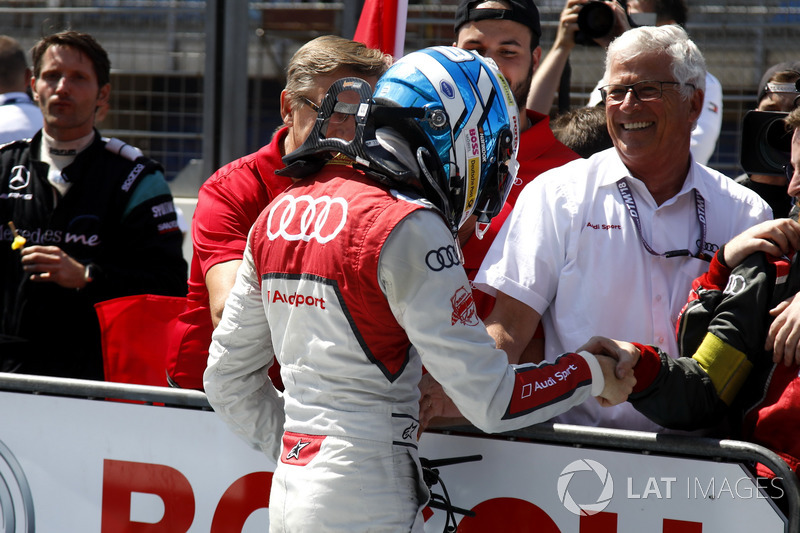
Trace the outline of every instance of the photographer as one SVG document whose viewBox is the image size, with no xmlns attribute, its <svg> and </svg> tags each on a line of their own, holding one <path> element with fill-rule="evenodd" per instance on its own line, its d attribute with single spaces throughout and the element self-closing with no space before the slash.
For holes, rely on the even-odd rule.
<svg viewBox="0 0 800 533">
<path fill-rule="evenodd" d="M 672 24 L 684 26 L 688 17 L 688 8 L 683 0 L 631 0 L 626 7 L 625 2 L 594 0 L 568 0 L 562 11 L 554 44 L 535 74 L 527 102 L 527 108 L 543 113 L 549 113 L 555 95 L 568 64 L 569 55 L 576 44 L 595 44 L 605 47 L 615 38 L 631 27 Z M 714 151 L 721 130 L 722 116 L 722 90 L 719 81 L 708 72 L 706 78 L 705 100 L 702 112 L 692 133 L 691 150 L 693 156 L 700 164 L 707 164 Z M 600 26 L 608 27 L 608 16 L 601 14 L 601 10 L 593 7 L 593 17 L 580 16 L 587 6 L 601 4 L 609 6 L 614 15 L 613 27 L 604 35 L 593 39 L 587 38 L 601 32 Z M 603 84 L 602 79 L 592 92 L 588 105 L 602 105 L 598 88 Z"/>
<path fill-rule="evenodd" d="M 750 163 L 751 157 L 748 157 L 748 151 L 754 150 L 758 143 L 746 139 L 748 131 L 747 117 L 743 130 L 742 163 L 745 173 L 735 178 L 737 182 L 755 191 L 772 207 L 775 219 L 788 217 L 794 200 L 787 190 L 787 179 L 782 168 L 767 168 L 763 165 Z M 800 96 L 796 84 L 800 77 L 800 61 L 775 64 L 766 71 L 759 82 L 756 112 L 789 112 L 796 108 Z M 757 118 L 755 113 L 748 118 Z"/>
<path fill-rule="evenodd" d="M 561 13 L 555 39 L 551 48 L 534 74 L 533 80 L 527 102 L 527 108 L 543 114 L 549 114 L 555 94 L 558 90 L 562 75 L 568 62 L 570 53 L 576 44 L 576 35 L 579 31 L 578 20 L 580 9 L 590 1 L 584 0 L 567 0 L 566 4 Z M 621 35 L 625 31 L 630 28 L 625 9 L 619 2 L 603 2 L 612 9 L 615 15 L 615 25 L 610 35 L 596 40 L 597 44 L 605 48 L 615 36 Z"/>
</svg>

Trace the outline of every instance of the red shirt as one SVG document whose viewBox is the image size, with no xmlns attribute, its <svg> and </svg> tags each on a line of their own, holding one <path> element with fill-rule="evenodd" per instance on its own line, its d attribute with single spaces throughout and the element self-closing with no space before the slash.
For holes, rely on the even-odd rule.
<svg viewBox="0 0 800 533">
<path fill-rule="evenodd" d="M 285 167 L 281 158 L 280 146 L 287 133 L 285 126 L 276 133 L 270 143 L 254 153 L 234 161 L 216 171 L 200 188 L 192 225 L 193 253 L 188 288 L 187 309 L 180 315 L 167 356 L 167 371 L 170 378 L 182 388 L 202 389 L 202 376 L 206 366 L 213 329 L 208 292 L 205 282 L 206 273 L 213 265 L 242 258 L 250 229 L 260 213 L 272 200 L 292 183 L 291 178 L 274 175 L 274 170 Z"/>
</svg>

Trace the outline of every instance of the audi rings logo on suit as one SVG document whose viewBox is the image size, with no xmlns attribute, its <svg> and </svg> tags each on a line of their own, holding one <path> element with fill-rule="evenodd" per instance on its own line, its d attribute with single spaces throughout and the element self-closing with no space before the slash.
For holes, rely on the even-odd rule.
<svg viewBox="0 0 800 533">
<path fill-rule="evenodd" d="M 426 264 L 431 271 L 438 272 L 445 269 L 460 265 L 459 254 L 454 245 L 449 245 L 435 250 L 431 250 L 427 253 L 425 258 Z"/>
<path fill-rule="evenodd" d="M 267 235 L 270 240 L 274 240 L 280 237 L 288 241 L 295 241 L 302 240 L 307 242 L 313 239 L 322 244 L 326 243 L 334 239 L 344 227 L 347 220 L 348 205 L 344 199 L 339 197 L 335 198 L 324 196 L 317 198 L 307 195 L 296 197 L 286 194 L 277 200 L 269 212 L 267 222 Z"/>
</svg>

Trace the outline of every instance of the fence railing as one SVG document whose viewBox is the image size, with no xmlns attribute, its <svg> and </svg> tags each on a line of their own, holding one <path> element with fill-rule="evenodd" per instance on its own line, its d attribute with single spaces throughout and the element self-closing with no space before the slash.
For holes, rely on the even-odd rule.
<svg viewBox="0 0 800 533">
<path fill-rule="evenodd" d="M 636 454 L 658 455 L 747 464 L 761 463 L 769 468 L 782 482 L 788 509 L 788 532 L 800 531 L 800 483 L 794 473 L 777 454 L 761 446 L 743 441 L 587 427 L 558 424 L 541 424 L 517 431 L 505 433 L 497 437 L 585 448 L 600 449 Z M 211 410 L 205 395 L 199 391 L 170 388 L 25 375 L 0 373 L 0 391 L 6 391 L 99 400 L 123 400 L 191 409 Z M 473 427 L 465 426 L 438 432 L 486 436 Z"/>
</svg>

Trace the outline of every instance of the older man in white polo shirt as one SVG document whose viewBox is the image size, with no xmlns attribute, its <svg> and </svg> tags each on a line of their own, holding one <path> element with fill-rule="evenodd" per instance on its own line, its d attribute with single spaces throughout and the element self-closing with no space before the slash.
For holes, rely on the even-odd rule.
<svg viewBox="0 0 800 533">
<path fill-rule="evenodd" d="M 753 224 L 772 218 L 771 210 L 758 196 L 727 177 L 693 161 L 690 155 L 691 130 L 702 110 L 706 69 L 703 56 L 681 27 L 671 26 L 635 28 L 617 39 L 607 50 L 604 96 L 613 148 L 549 171 L 527 186 L 490 250 L 475 280 L 478 287 L 497 294 L 497 305 L 485 322 L 491 334 L 513 362 L 554 358 L 556 354 L 576 349 L 589 337 L 597 335 L 655 345 L 676 356 L 675 324 L 693 280 L 707 269 L 710 258 L 719 247 Z M 661 429 L 627 404 L 601 410 L 589 404 L 576 407 L 557 419 L 564 423 L 656 431 Z M 541 319 L 545 330 L 545 354 L 537 354 L 525 349 Z"/>
</svg>

